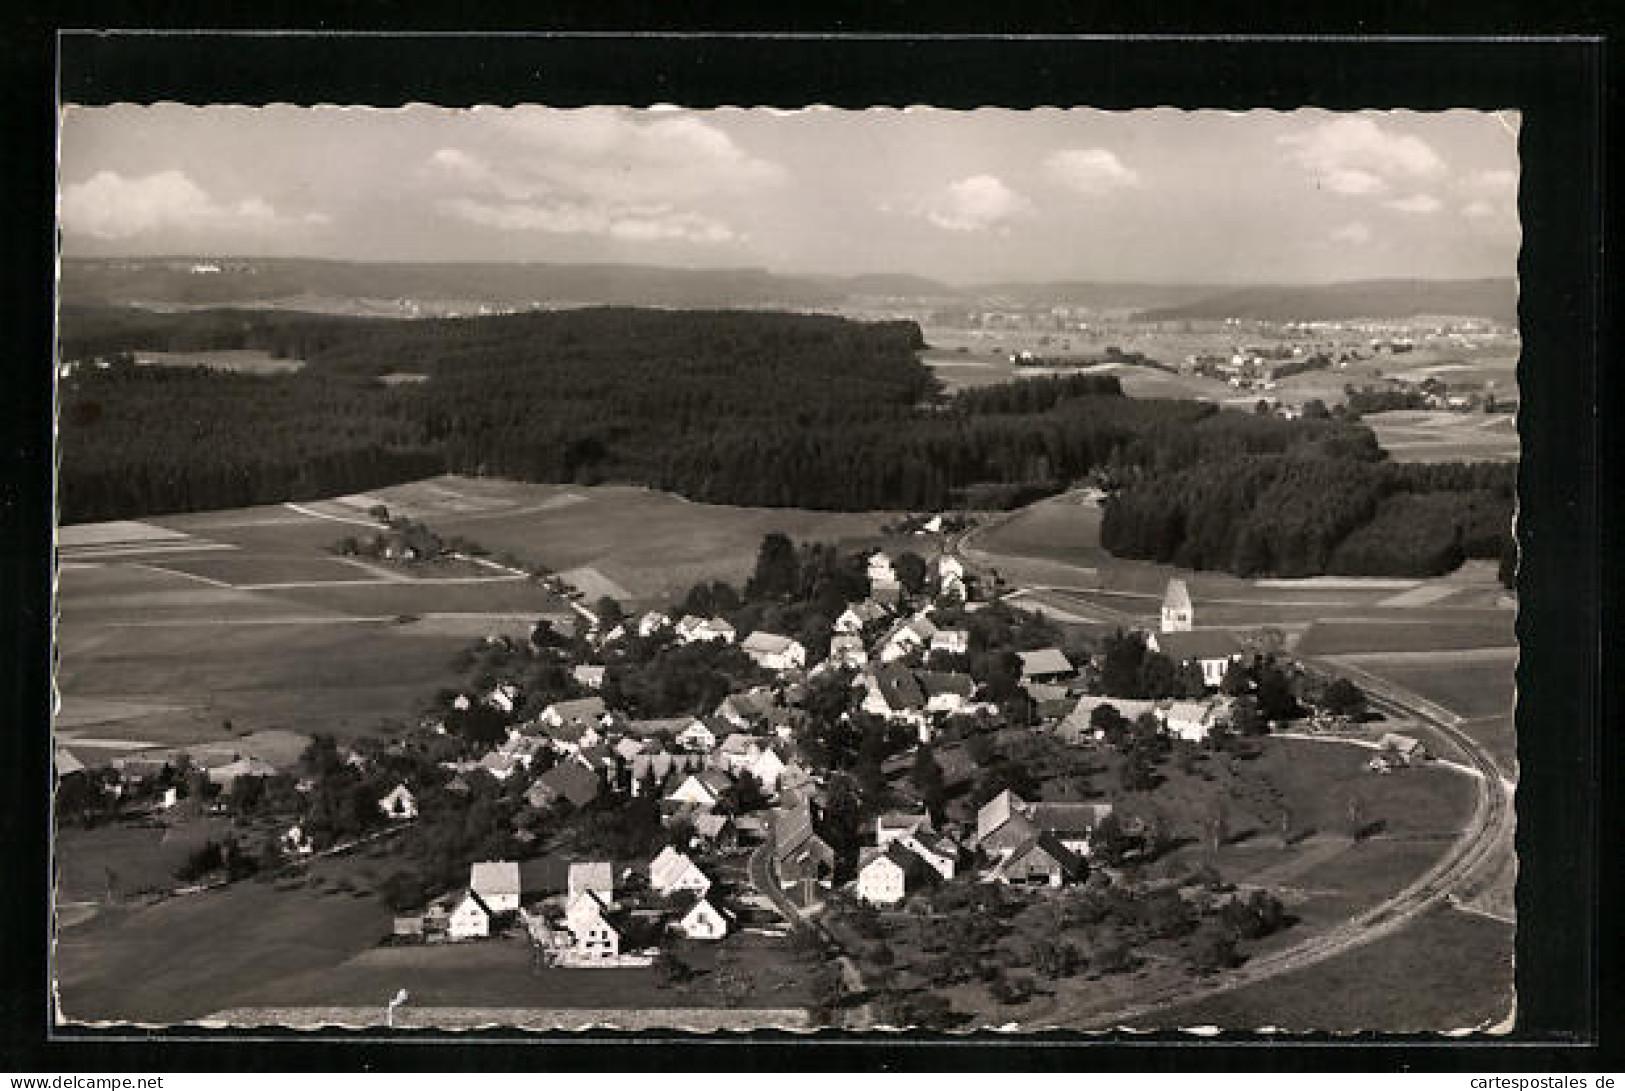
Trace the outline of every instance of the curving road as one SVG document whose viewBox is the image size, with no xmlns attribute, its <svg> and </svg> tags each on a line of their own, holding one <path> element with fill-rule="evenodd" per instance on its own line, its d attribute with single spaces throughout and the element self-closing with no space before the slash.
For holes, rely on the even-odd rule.
<svg viewBox="0 0 1625 1091">
<path fill-rule="evenodd" d="M 1425 912 L 1445 901 L 1514 840 L 1515 820 L 1512 798 L 1515 788 L 1488 752 L 1460 727 L 1461 718 L 1390 683 L 1342 665 L 1321 664 L 1333 673 L 1359 673 L 1371 704 L 1388 715 L 1420 721 L 1458 746 L 1477 773 L 1478 794 L 1472 819 L 1444 856 L 1420 878 L 1388 899 L 1291 947 L 1252 958 L 1241 967 L 1202 982 L 1182 982 L 1143 994 L 1131 1006 L 1086 1016 L 1084 1027 L 1103 1028 L 1129 1026 L 1163 1008 L 1190 1003 L 1313 965 L 1394 933 Z M 982 565 L 996 563 L 995 556 L 982 549 L 964 550 L 980 528 L 974 528 L 945 542 L 946 551 Z"/>
</svg>

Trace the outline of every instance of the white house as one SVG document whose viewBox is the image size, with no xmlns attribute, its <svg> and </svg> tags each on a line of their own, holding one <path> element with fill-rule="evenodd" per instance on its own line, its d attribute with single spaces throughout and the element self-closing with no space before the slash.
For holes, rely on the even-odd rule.
<svg viewBox="0 0 1625 1091">
<path fill-rule="evenodd" d="M 929 648 L 938 630 L 925 616 L 917 616 L 898 623 L 881 638 L 876 653 L 881 662 L 889 663 L 917 651 Z"/>
<path fill-rule="evenodd" d="M 379 800 L 378 806 L 383 814 L 390 819 L 399 820 L 413 819 L 417 817 L 418 811 L 414 796 L 404 784 L 400 784 Z"/>
<path fill-rule="evenodd" d="M 1171 702 L 1161 718 L 1168 733 L 1178 738 L 1193 742 L 1203 742 L 1215 727 L 1226 722 L 1227 704 L 1216 700 L 1198 701 L 1177 700 Z"/>
<path fill-rule="evenodd" d="M 517 706 L 520 694 L 518 687 L 510 683 L 503 683 L 494 687 L 486 696 L 484 700 L 487 705 L 506 713 L 512 713 Z"/>
<path fill-rule="evenodd" d="M 735 732 L 728 735 L 720 744 L 715 753 L 715 758 L 729 774 L 735 775 L 751 767 L 760 755 L 763 748 L 762 742 L 756 737 L 739 732 Z"/>
<path fill-rule="evenodd" d="M 895 905 L 901 902 L 911 890 L 916 889 L 926 881 L 929 867 L 909 850 L 897 842 L 882 848 L 867 848 L 862 850 L 855 891 L 859 900 L 872 905 Z"/>
<path fill-rule="evenodd" d="M 489 937 L 493 912 L 478 894 L 471 890 L 467 892 L 450 914 L 447 925 L 447 933 L 453 941 Z"/>
<path fill-rule="evenodd" d="M 971 675 L 952 672 L 921 671 L 915 676 L 926 698 L 926 712 L 953 715 L 966 711 L 973 701 L 976 687 Z"/>
<path fill-rule="evenodd" d="M 667 801 L 692 804 L 703 807 L 710 807 L 716 804 L 722 792 L 731 782 L 726 773 L 713 769 L 690 774 L 666 797 Z"/>
<path fill-rule="evenodd" d="M 557 702 L 548 706 L 538 717 L 538 721 L 550 729 L 572 724 L 582 726 L 601 726 L 602 719 L 608 711 L 602 697 L 592 696 L 584 698 Z"/>
<path fill-rule="evenodd" d="M 671 618 L 667 614 L 657 611 L 649 611 L 640 616 L 637 623 L 637 632 L 640 637 L 647 638 L 652 636 L 659 632 L 672 626 Z"/>
<path fill-rule="evenodd" d="M 929 649 L 932 653 L 942 653 L 959 656 L 969 654 L 969 633 L 965 630 L 938 629 L 931 638 Z"/>
<path fill-rule="evenodd" d="M 672 927 L 687 939 L 703 940 L 720 940 L 728 934 L 728 920 L 725 914 L 703 896 L 696 899 L 693 905 Z"/>
<path fill-rule="evenodd" d="M 732 625 L 720 617 L 707 619 L 692 615 L 687 615 L 676 624 L 676 635 L 681 642 L 686 643 L 697 641 L 720 641 L 724 643 L 732 643 L 736 636 L 736 631 Z"/>
<path fill-rule="evenodd" d="M 786 768 L 786 764 L 777 752 L 770 746 L 761 749 L 756 758 L 746 767 L 746 771 L 757 780 L 767 794 L 775 794 L 778 790 L 780 779 Z"/>
<path fill-rule="evenodd" d="M 741 645 L 741 649 L 760 666 L 767 670 L 780 671 L 802 669 L 806 662 L 806 648 L 793 638 L 765 631 L 756 631 L 748 635 Z"/>
<path fill-rule="evenodd" d="M 688 856 L 667 845 L 649 864 L 650 888 L 663 895 L 668 895 L 683 891 L 690 891 L 703 894 L 711 888 L 711 881 Z"/>
<path fill-rule="evenodd" d="M 579 684 L 586 688 L 596 690 L 601 689 L 604 683 L 606 668 L 601 665 L 591 665 L 583 664 L 575 666 L 572 670 L 572 677 Z"/>
<path fill-rule="evenodd" d="M 963 582 L 965 575 L 965 570 L 962 563 L 954 556 L 943 554 L 937 558 L 937 573 L 939 581 L 945 581 L 952 579 Z"/>
<path fill-rule="evenodd" d="M 477 895 L 489 912 L 494 913 L 517 910 L 520 906 L 521 886 L 519 864 L 515 861 L 486 861 L 470 864 L 470 891 Z"/>
<path fill-rule="evenodd" d="M 594 891 L 586 890 L 571 895 L 566 909 L 565 924 L 574 939 L 573 954 L 579 959 L 587 961 L 615 961 L 619 955 L 620 934 L 608 918 L 608 906 Z"/>
<path fill-rule="evenodd" d="M 675 736 L 674 741 L 681 748 L 691 752 L 704 753 L 714 749 L 718 741 L 716 735 L 702 720 L 694 718 L 689 725 Z"/>
</svg>

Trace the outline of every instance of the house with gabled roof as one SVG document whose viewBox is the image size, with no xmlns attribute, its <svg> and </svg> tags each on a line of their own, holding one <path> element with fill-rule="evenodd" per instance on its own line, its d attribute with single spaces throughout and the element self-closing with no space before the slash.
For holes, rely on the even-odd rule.
<svg viewBox="0 0 1625 1091">
<path fill-rule="evenodd" d="M 697 753 L 706 753 L 716 747 L 719 738 L 713 729 L 703 720 L 696 718 L 691 718 L 687 726 L 677 733 L 674 738 L 675 744 L 685 750 Z"/>
<path fill-rule="evenodd" d="M 489 937 L 495 913 L 475 890 L 468 890 L 458 901 L 450 913 L 446 923 L 447 936 L 453 940 L 464 940 Z"/>
<path fill-rule="evenodd" d="M 922 829 L 933 829 L 930 815 L 922 811 L 918 813 L 895 811 L 888 811 L 876 816 L 876 844 L 882 847 Z"/>
<path fill-rule="evenodd" d="M 669 802 L 690 804 L 702 807 L 714 807 L 723 793 L 732 782 L 732 778 L 720 769 L 705 769 L 689 774 L 666 798 Z"/>
<path fill-rule="evenodd" d="M 777 793 L 781 776 L 787 766 L 777 749 L 785 744 L 779 742 L 778 746 L 761 747 L 755 758 L 749 762 L 744 771 L 750 774 L 761 786 L 764 792 L 770 795 Z"/>
<path fill-rule="evenodd" d="M 970 643 L 969 631 L 962 629 L 938 629 L 931 639 L 929 650 L 932 654 L 940 653 L 958 656 L 968 655 Z"/>
<path fill-rule="evenodd" d="M 758 665 L 764 669 L 779 672 L 803 668 L 806 664 L 806 649 L 798 640 L 780 634 L 759 630 L 749 634 L 739 646 Z"/>
<path fill-rule="evenodd" d="M 668 844 L 649 863 L 649 880 L 651 889 L 662 895 L 670 895 L 680 891 L 690 891 L 702 894 L 711 888 L 712 882 L 691 858 Z"/>
<path fill-rule="evenodd" d="M 399 784 L 380 799 L 378 805 L 381 812 L 388 818 L 394 820 L 409 820 L 417 817 L 418 812 L 416 799 L 405 784 Z"/>
<path fill-rule="evenodd" d="M 913 670 L 893 664 L 884 664 L 868 667 L 853 683 L 864 685 L 867 690 L 861 706 L 863 711 L 892 720 L 918 722 L 924 720 L 926 699 Z"/>
<path fill-rule="evenodd" d="M 833 849 L 815 832 L 809 811 L 804 807 L 775 812 L 772 827 L 773 853 L 781 885 L 788 887 L 806 882 L 828 883 L 834 874 L 835 856 Z"/>
<path fill-rule="evenodd" d="M 700 809 L 693 814 L 691 820 L 695 836 L 714 848 L 726 850 L 737 845 L 738 837 L 737 827 L 732 817 L 707 809 Z"/>
<path fill-rule="evenodd" d="M 890 663 L 914 653 L 928 650 L 938 630 L 936 626 L 922 614 L 899 621 L 888 630 L 876 644 L 875 655 L 882 663 Z"/>
<path fill-rule="evenodd" d="M 1113 803 L 1105 802 L 1066 802 L 1040 802 L 1025 804 L 1028 818 L 1039 831 L 1054 835 L 1060 843 L 1070 851 L 1080 856 L 1089 856 L 1092 852 L 1095 833 L 1106 818 L 1114 813 Z"/>
<path fill-rule="evenodd" d="M 988 878 L 993 881 L 1022 885 L 1043 885 L 1057 887 L 1076 881 L 1083 876 L 1085 869 L 1082 859 L 1067 847 L 1055 834 L 1048 831 L 1040 831 L 1015 846 L 990 872 Z"/>
<path fill-rule="evenodd" d="M 893 906 L 901 903 L 906 896 L 938 878 L 937 872 L 901 843 L 894 842 L 884 846 L 866 847 L 860 851 L 855 893 L 859 900 L 871 905 Z"/>
<path fill-rule="evenodd" d="M 565 915 L 565 926 L 574 941 L 569 953 L 574 963 L 613 962 L 618 959 L 621 934 L 611 920 L 610 905 L 595 889 L 583 889 L 569 897 Z"/>
<path fill-rule="evenodd" d="M 764 747 L 763 739 L 740 732 L 732 732 L 719 743 L 712 756 L 720 768 L 726 769 L 729 773 L 736 774 L 748 768 L 758 758 Z"/>
<path fill-rule="evenodd" d="M 671 928 L 689 940 L 720 940 L 728 934 L 731 916 L 727 911 L 714 904 L 706 895 L 690 893 L 679 898 L 677 908 L 680 915 Z"/>
<path fill-rule="evenodd" d="M 907 848 L 934 870 L 941 879 L 948 880 L 954 878 L 961 855 L 961 847 L 956 839 L 946 832 L 933 830 L 927 826 L 922 826 L 896 839 L 897 843 Z"/>
<path fill-rule="evenodd" d="M 666 613 L 658 611 L 649 611 L 639 616 L 636 625 L 636 631 L 641 638 L 648 638 L 664 630 L 671 628 L 673 620 Z"/>
<path fill-rule="evenodd" d="M 593 690 L 602 690 L 606 675 L 606 669 L 603 665 L 581 664 L 573 667 L 571 674 L 575 682 L 584 687 Z"/>
<path fill-rule="evenodd" d="M 1162 716 L 1163 724 L 1170 735 L 1187 741 L 1200 743 L 1205 740 L 1214 729 L 1228 723 L 1229 704 L 1228 700 L 1210 699 L 1202 701 L 1177 700 L 1169 702 Z"/>
</svg>

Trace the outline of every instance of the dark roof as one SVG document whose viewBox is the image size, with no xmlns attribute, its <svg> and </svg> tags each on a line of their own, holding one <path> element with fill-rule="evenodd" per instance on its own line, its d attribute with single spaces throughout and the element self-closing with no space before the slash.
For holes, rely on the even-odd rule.
<svg viewBox="0 0 1625 1091">
<path fill-rule="evenodd" d="M 1060 649 L 1054 648 L 1047 648 L 1018 653 L 1022 667 L 1023 677 L 1063 675 L 1075 672 L 1076 668 Z"/>
<path fill-rule="evenodd" d="M 1112 803 L 1066 802 L 1040 802 L 1028 805 L 1029 817 L 1033 824 L 1043 831 L 1055 833 L 1062 836 L 1075 833 L 1092 833 L 1113 810 Z"/>
<path fill-rule="evenodd" d="M 1004 866 L 1006 870 L 1021 863 L 1035 852 L 1040 852 L 1052 859 L 1067 873 L 1076 874 L 1080 867 L 1081 862 L 1077 856 L 1063 845 L 1054 833 L 1046 830 L 1024 840 L 1009 856 Z"/>
<path fill-rule="evenodd" d="M 916 677 L 923 691 L 929 696 L 951 693 L 966 698 L 973 696 L 975 691 L 975 682 L 969 675 L 955 672 L 918 671 Z"/>
<path fill-rule="evenodd" d="M 921 708 L 925 703 L 925 697 L 913 671 L 893 664 L 887 664 L 873 668 L 872 675 L 883 698 L 891 709 L 897 710 Z"/>
<path fill-rule="evenodd" d="M 526 899 L 564 892 L 567 888 L 569 859 L 563 855 L 551 854 L 520 862 L 520 880 L 522 897 Z"/>
<path fill-rule="evenodd" d="M 1160 633 L 1154 634 L 1158 649 L 1165 655 L 1176 662 L 1195 660 L 1227 658 L 1240 654 L 1241 646 L 1234 633 L 1226 629 L 1198 629 L 1189 631 Z"/>
<path fill-rule="evenodd" d="M 541 775 L 536 782 L 536 787 L 544 787 L 555 795 L 563 797 L 576 806 L 583 806 L 597 798 L 600 786 L 597 775 L 576 762 L 564 762 Z"/>
</svg>

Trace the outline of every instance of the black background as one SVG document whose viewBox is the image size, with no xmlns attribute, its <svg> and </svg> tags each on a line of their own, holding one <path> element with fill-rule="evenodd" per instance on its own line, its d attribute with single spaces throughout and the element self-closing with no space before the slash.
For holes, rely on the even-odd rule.
<svg viewBox="0 0 1625 1091">
<path fill-rule="evenodd" d="M 822 31 L 740 36 L 765 20 L 712 18 L 708 33 L 587 33 L 630 24 L 613 5 L 598 5 L 570 31 L 539 36 L 429 34 L 443 28 L 497 27 L 495 10 L 403 15 L 381 5 L 354 5 L 327 22 L 265 4 L 250 14 L 152 4 L 143 14 L 105 9 L 24 21 L 0 34 L 6 231 L 0 266 L 11 337 L 0 461 L 0 771 L 9 881 L 0 884 L 7 927 L 0 957 L 0 1069 L 54 1073 L 98 1070 L 863 1068 L 868 1069 L 1335 1069 L 1608 1070 L 1625 1068 L 1620 1046 L 1619 773 L 1619 692 L 1605 676 L 1618 588 L 1601 563 L 1619 544 L 1617 526 L 1601 522 L 1618 480 L 1602 473 L 1619 449 L 1606 427 L 1619 385 L 1604 369 L 1603 151 L 1606 54 L 1597 40 L 1085 38 L 1126 25 L 1122 13 L 1064 12 L 1043 36 L 1003 36 L 1008 28 L 933 9 L 934 32 L 922 36 L 921 9 L 879 4 L 846 21 L 825 12 Z M 670 1039 L 629 1049 L 614 1036 L 462 1036 L 268 1035 L 50 1029 L 47 947 L 51 382 L 56 66 L 60 61 L 60 101 L 91 105 L 118 101 L 498 104 L 863 105 L 1295 108 L 1501 108 L 1521 111 L 1522 322 L 1520 575 L 1518 1028 L 1510 1041 L 1424 1037 L 1261 1038 L 1239 1034 L 1198 1042 L 1182 1035 L 958 1038 L 760 1035 Z M 1562 17 L 1494 3 L 1410 15 L 1368 5 L 1352 16 L 1292 12 L 1267 29 L 1340 34 L 1512 34 L 1595 33 L 1603 29 L 1594 8 Z M 57 33 L 60 27 L 246 25 L 318 27 L 331 33 Z M 1163 6 L 1132 29 L 1140 34 L 1222 30 L 1212 12 L 1178 23 L 1181 13 Z M 386 36 L 334 31 L 422 28 Z"/>
</svg>

